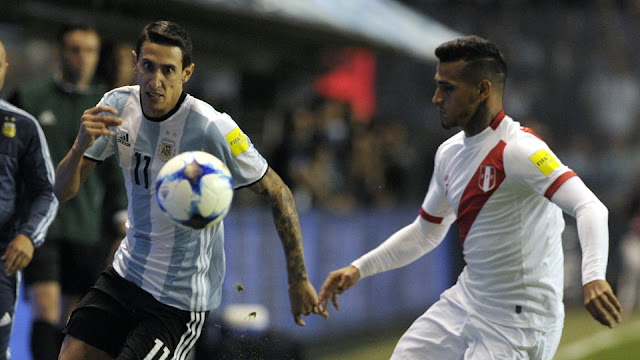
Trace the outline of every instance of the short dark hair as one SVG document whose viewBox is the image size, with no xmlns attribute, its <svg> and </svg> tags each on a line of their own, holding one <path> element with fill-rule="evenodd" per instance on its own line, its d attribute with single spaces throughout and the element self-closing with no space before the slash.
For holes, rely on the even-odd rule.
<svg viewBox="0 0 640 360">
<path fill-rule="evenodd" d="M 100 36 L 96 28 L 86 23 L 68 23 L 61 26 L 57 34 L 56 40 L 60 46 L 64 46 L 65 36 L 70 33 L 76 31 L 84 31 L 93 32 Z"/>
<path fill-rule="evenodd" d="M 470 35 L 446 42 L 437 47 L 435 51 L 435 56 L 443 63 L 461 60 L 468 62 L 463 71 L 463 76 L 473 82 L 477 82 L 485 78 L 504 86 L 507 76 L 507 66 L 503 55 L 499 49 L 495 44 L 488 40 L 475 35 Z"/>
<path fill-rule="evenodd" d="M 182 53 L 182 63 L 183 69 L 190 65 L 192 62 L 192 43 L 191 38 L 185 29 L 173 22 L 162 20 L 150 23 L 140 32 L 136 44 L 136 54 L 139 56 L 142 45 L 145 41 L 157 44 L 171 46 L 176 46 L 180 48 Z"/>
</svg>

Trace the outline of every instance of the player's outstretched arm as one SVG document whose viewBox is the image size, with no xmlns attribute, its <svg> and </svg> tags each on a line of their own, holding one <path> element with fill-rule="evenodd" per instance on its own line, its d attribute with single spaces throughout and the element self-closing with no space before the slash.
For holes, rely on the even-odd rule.
<svg viewBox="0 0 640 360">
<path fill-rule="evenodd" d="M 358 282 L 361 277 L 358 268 L 350 264 L 349 266 L 330 272 L 321 289 L 319 297 L 320 305 L 321 309 L 326 312 L 329 299 L 331 299 L 336 310 L 339 310 L 338 296 L 348 289 L 354 286 Z"/>
<path fill-rule="evenodd" d="M 305 265 L 300 224 L 293 197 L 289 188 L 275 171 L 269 167 L 264 177 L 250 188 L 267 200 L 271 207 L 275 225 L 284 249 L 286 261 L 291 309 L 294 320 L 300 326 L 306 325 L 301 316 L 302 314 L 307 315 L 314 313 L 327 317 L 326 312 L 320 310 L 316 291 L 309 281 Z"/>
<path fill-rule="evenodd" d="M 611 287 L 607 281 L 603 280 L 594 280 L 584 285 L 584 305 L 594 319 L 595 319 L 602 324 L 611 328 L 615 327 L 615 322 L 620 323 L 622 320 L 621 310 L 622 312 L 622 305 L 613 292 Z"/>
<path fill-rule="evenodd" d="M 120 125 L 122 121 L 119 117 L 112 116 L 117 114 L 117 110 L 107 106 L 97 106 L 87 110 L 82 115 L 80 128 L 72 147 L 65 157 L 59 164 L 56 170 L 56 176 L 54 186 L 54 192 L 56 196 L 60 201 L 64 201 L 73 198 L 77 193 L 81 185 L 95 165 L 94 163 L 83 159 L 83 154 L 93 143 L 100 135 L 114 135 L 114 132 L 108 127 Z"/>
</svg>

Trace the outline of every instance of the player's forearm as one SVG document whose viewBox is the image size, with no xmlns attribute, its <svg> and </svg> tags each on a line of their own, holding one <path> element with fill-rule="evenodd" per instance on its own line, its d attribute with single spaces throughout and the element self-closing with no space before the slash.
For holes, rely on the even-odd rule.
<svg viewBox="0 0 640 360">
<path fill-rule="evenodd" d="M 578 177 L 573 177 L 565 182 L 552 197 L 552 201 L 568 214 L 576 218 L 577 230 L 582 252 L 582 281 L 583 285 L 595 280 L 601 280 L 605 279 L 608 255 L 609 236 L 608 225 L 608 209 Z"/>
<path fill-rule="evenodd" d="M 582 284 L 584 285 L 594 280 L 604 280 L 605 278 L 608 259 L 608 247 L 609 243 L 608 224 L 608 210 L 601 202 L 596 200 L 583 205 L 576 212 L 576 219 L 579 238 L 582 250 Z"/>
<path fill-rule="evenodd" d="M 307 279 L 307 273 L 304 258 L 301 231 L 298 216 L 293 198 L 289 191 L 289 196 L 283 195 L 279 201 L 279 205 L 272 208 L 275 225 L 284 249 L 287 265 L 288 282 L 291 283 Z"/>
<path fill-rule="evenodd" d="M 289 188 L 273 170 L 269 169 L 263 178 L 259 181 L 255 190 L 267 200 L 272 209 L 272 213 L 276 229 L 281 240 L 285 255 L 287 268 L 288 280 L 289 284 L 299 281 L 308 279 L 304 258 L 301 230 L 298 216 L 293 196 Z"/>
<path fill-rule="evenodd" d="M 444 238 L 450 225 L 442 224 L 435 224 L 424 220 L 418 217 L 414 222 L 397 231 L 380 245 L 352 263 L 352 265 L 359 269 L 362 278 L 386 271 L 402 267 L 411 263 L 426 254 L 438 245 Z"/>
<path fill-rule="evenodd" d="M 80 166 L 83 155 L 83 151 L 77 150 L 74 146 L 67 154 L 63 160 L 59 164 L 56 170 L 54 186 L 54 192 L 57 198 L 61 201 L 65 201 L 74 197 L 77 193 L 81 184 L 81 171 Z"/>
</svg>

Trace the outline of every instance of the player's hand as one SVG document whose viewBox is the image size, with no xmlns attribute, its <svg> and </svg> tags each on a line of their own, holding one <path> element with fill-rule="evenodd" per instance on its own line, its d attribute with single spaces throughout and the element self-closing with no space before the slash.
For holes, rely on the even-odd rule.
<svg viewBox="0 0 640 360">
<path fill-rule="evenodd" d="M 339 310 L 338 295 L 355 285 L 360 280 L 360 272 L 355 266 L 350 265 L 348 266 L 334 271 L 329 274 L 322 287 L 319 296 L 320 306 L 322 310 L 326 312 L 329 299 L 331 300 L 336 310 Z"/>
<path fill-rule="evenodd" d="M 78 135 L 74 147 L 81 151 L 87 150 L 100 135 L 112 136 L 116 133 L 108 128 L 110 127 L 120 125 L 123 119 L 112 115 L 117 115 L 117 109 L 107 106 L 101 105 L 90 109 L 85 110 L 81 118 L 81 123 Z"/>
<path fill-rule="evenodd" d="M 302 319 L 301 314 L 307 316 L 313 313 L 321 315 L 327 319 L 328 315 L 325 311 L 320 309 L 316 292 L 314 288 L 308 280 L 304 279 L 289 284 L 289 295 L 291 306 L 291 311 L 295 322 L 300 326 L 305 326 L 306 324 Z"/>
<path fill-rule="evenodd" d="M 11 241 L 1 259 L 5 262 L 5 273 L 8 275 L 12 275 L 16 272 L 25 268 L 30 262 L 33 256 L 34 250 L 34 246 L 30 239 L 25 234 L 19 234 Z"/>
<path fill-rule="evenodd" d="M 622 322 L 621 310 L 622 312 L 622 306 L 620 302 L 614 294 L 608 282 L 604 280 L 595 280 L 584 285 L 584 305 L 594 319 L 606 326 L 613 328 L 615 325 L 614 321 L 618 323 Z"/>
</svg>

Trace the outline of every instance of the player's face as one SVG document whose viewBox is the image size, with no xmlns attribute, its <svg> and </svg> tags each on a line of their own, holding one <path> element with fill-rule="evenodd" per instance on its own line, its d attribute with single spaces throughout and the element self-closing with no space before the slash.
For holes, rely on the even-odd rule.
<svg viewBox="0 0 640 360">
<path fill-rule="evenodd" d="M 4 82 L 6 75 L 8 66 L 5 48 L 2 42 L 0 42 L 0 90 L 3 88 Z"/>
<path fill-rule="evenodd" d="M 446 129 L 454 127 L 466 128 L 476 112 L 482 100 L 479 95 L 479 91 L 478 87 L 462 77 L 462 72 L 466 63 L 462 60 L 453 62 L 438 63 L 435 78 L 437 85 L 432 101 L 438 107 L 442 126 Z"/>
<path fill-rule="evenodd" d="M 97 33 L 93 31 L 78 30 L 67 33 L 64 37 L 64 42 L 61 51 L 63 76 L 64 80 L 73 84 L 81 86 L 87 86 L 91 81 L 95 73 L 98 64 L 100 52 L 100 39 Z"/>
<path fill-rule="evenodd" d="M 143 111 L 146 117 L 162 117 L 171 111 L 176 105 L 183 91 L 183 84 L 189 80 L 194 68 L 194 63 L 183 69 L 182 64 L 182 53 L 179 47 L 156 44 L 145 40 L 140 49 L 140 54 L 134 54 L 133 59 L 137 75 Z"/>
</svg>

